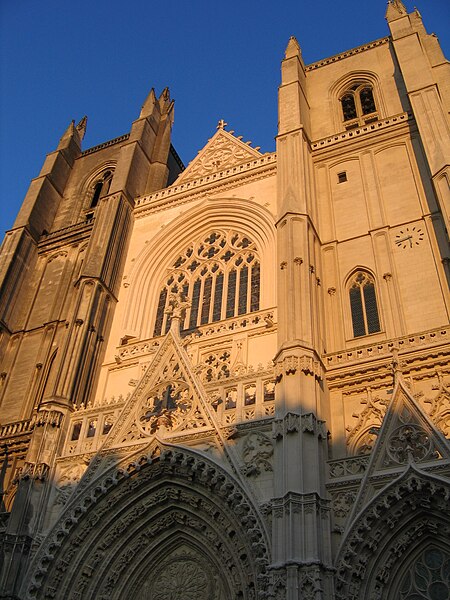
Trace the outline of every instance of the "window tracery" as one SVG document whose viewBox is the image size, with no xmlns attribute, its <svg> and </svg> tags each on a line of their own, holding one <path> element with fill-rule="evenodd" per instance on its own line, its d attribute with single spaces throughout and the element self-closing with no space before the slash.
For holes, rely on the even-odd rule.
<svg viewBox="0 0 450 600">
<path fill-rule="evenodd" d="M 369 273 L 361 271 L 357 271 L 352 278 L 350 282 L 349 293 L 349 297 L 352 321 L 353 333 L 353 337 L 358 337 L 381 331 L 375 288 L 375 282 Z"/>
<path fill-rule="evenodd" d="M 158 336 L 168 331 L 170 327 L 170 317 L 166 314 L 170 294 L 181 292 L 183 298 L 189 302 L 190 306 L 187 310 L 182 326 L 183 330 L 192 329 L 210 323 L 259 310 L 260 302 L 260 265 L 256 245 L 246 236 L 231 230 L 227 232 L 216 230 L 198 242 L 190 245 L 176 260 L 160 291 L 154 324 L 153 336 Z"/>
<path fill-rule="evenodd" d="M 378 119 L 378 114 L 374 96 L 373 87 L 369 82 L 353 82 L 352 85 L 346 88 L 340 98 L 343 119 L 346 129 L 358 127 L 364 124 Z"/>
<path fill-rule="evenodd" d="M 411 566 L 407 573 L 404 574 L 400 588 L 400 598 L 404 600 L 414 600 L 418 599 L 429 600 L 443 600 L 449 597 L 450 591 L 450 557 L 436 547 L 428 547 Z"/>
</svg>

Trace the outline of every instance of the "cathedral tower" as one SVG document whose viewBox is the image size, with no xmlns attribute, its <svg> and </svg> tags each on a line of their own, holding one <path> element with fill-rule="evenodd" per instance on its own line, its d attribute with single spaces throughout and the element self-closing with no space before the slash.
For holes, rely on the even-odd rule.
<svg viewBox="0 0 450 600">
<path fill-rule="evenodd" d="M 306 66 L 297 39 L 289 39 L 282 63 L 276 152 L 263 153 L 219 122 L 213 135 L 186 169 L 170 142 L 174 105 L 166 88 L 158 98 L 152 89 L 128 134 L 84 151 L 80 148 L 87 122 L 72 123 L 32 184 L 13 228 L 6 234 L 0 257 L 0 414 L 2 503 L 0 509 L 0 599 L 28 600 L 66 597 L 70 600 L 184 599 L 209 600 L 346 600 L 448 597 L 450 464 L 449 193 L 448 64 L 434 35 L 427 33 L 417 9 L 409 15 L 400 0 L 389 1 L 386 16 L 391 35 Z"/>
</svg>

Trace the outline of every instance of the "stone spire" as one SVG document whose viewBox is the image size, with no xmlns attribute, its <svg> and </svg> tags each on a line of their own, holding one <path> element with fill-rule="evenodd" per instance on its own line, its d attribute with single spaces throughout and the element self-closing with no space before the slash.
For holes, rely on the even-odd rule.
<svg viewBox="0 0 450 600">
<path fill-rule="evenodd" d="M 87 124 L 88 117 L 85 115 L 79 122 L 76 126 L 76 129 L 79 135 L 81 141 L 84 137 L 86 132 Z"/>
</svg>

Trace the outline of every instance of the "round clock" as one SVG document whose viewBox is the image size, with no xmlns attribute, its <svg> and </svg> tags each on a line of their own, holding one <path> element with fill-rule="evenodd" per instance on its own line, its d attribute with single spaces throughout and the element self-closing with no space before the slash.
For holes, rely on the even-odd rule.
<svg viewBox="0 0 450 600">
<path fill-rule="evenodd" d="M 416 245 L 418 245 L 424 238 L 424 233 L 422 229 L 416 226 L 410 228 L 406 227 L 400 230 L 395 239 L 395 244 L 399 247 L 404 249 L 407 248 L 411 248 Z"/>
</svg>

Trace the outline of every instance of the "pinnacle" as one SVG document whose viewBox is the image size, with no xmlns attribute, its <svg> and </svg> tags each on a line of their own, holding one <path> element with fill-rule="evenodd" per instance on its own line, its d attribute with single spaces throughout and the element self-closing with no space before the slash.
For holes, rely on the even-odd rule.
<svg viewBox="0 0 450 600">
<path fill-rule="evenodd" d="M 285 53 L 285 58 L 290 58 L 294 56 L 296 56 L 300 57 L 301 55 L 301 50 L 297 40 L 295 36 L 291 36 L 287 45 Z"/>
<path fill-rule="evenodd" d="M 141 108 L 140 118 L 145 117 L 150 115 L 153 109 L 156 100 L 155 91 L 153 87 L 152 87 L 150 91 Z"/>
<path fill-rule="evenodd" d="M 79 135 L 81 141 L 84 138 L 86 131 L 88 117 L 85 115 L 79 122 L 76 126 L 76 129 Z"/>
<path fill-rule="evenodd" d="M 400 0 L 388 0 L 388 3 L 385 16 L 386 20 L 389 22 L 396 19 L 400 16 L 407 14 L 407 11 L 402 1 Z"/>
</svg>

